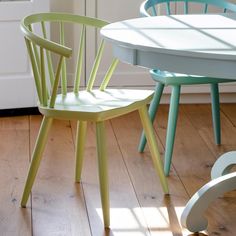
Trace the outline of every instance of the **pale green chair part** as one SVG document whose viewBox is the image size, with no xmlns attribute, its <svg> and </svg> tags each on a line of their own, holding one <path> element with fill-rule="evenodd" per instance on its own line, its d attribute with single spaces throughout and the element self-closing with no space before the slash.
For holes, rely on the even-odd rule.
<svg viewBox="0 0 236 236">
<path fill-rule="evenodd" d="M 171 86 L 172 88 L 169 111 L 166 138 L 164 171 L 166 175 L 169 175 L 173 152 L 176 129 L 178 114 L 179 103 L 181 88 L 182 85 L 210 84 L 211 90 L 212 114 L 213 125 L 215 141 L 217 145 L 221 144 L 220 110 L 219 89 L 218 83 L 232 82 L 236 80 L 228 80 L 220 78 L 212 78 L 200 76 L 181 74 L 166 71 L 162 71 L 156 68 L 150 71 L 152 79 L 157 82 L 154 97 L 149 108 L 149 114 L 152 121 L 154 121 L 163 91 L 165 86 Z M 219 10 L 223 13 L 230 12 L 236 12 L 236 5 L 222 0 L 147 0 L 141 4 L 140 9 L 141 15 L 146 17 L 155 16 L 160 12 L 160 5 L 161 7 L 161 12 L 166 11 L 166 15 L 171 15 L 171 11 L 173 4 L 178 3 L 178 9 L 183 8 L 184 14 L 189 14 L 191 5 L 194 4 L 202 9 L 201 13 L 207 14 L 212 7 Z M 143 153 L 146 143 L 146 138 L 143 131 L 139 145 L 139 151 Z"/>
<path fill-rule="evenodd" d="M 227 192 L 232 191 L 236 189 L 236 172 L 232 170 L 236 163 L 236 151 L 231 151 L 221 155 L 214 164 L 211 171 L 211 181 L 206 184 L 195 193 L 188 202 L 181 216 L 181 222 L 182 226 L 187 228 L 190 232 L 198 232 L 204 230 L 206 230 L 208 223 L 207 219 L 205 217 L 205 213 L 207 209 L 215 200 L 223 195 Z"/>
<path fill-rule="evenodd" d="M 93 88 L 94 83 L 99 71 L 99 66 L 103 55 L 105 44 L 104 40 L 98 41 L 102 43 L 97 47 L 97 54 L 94 61 L 89 78 L 86 89 L 84 90 L 80 88 L 80 82 L 82 75 L 83 62 L 85 50 L 85 44 L 86 32 L 93 27 L 97 30 L 109 23 L 98 19 L 75 15 L 62 13 L 41 13 L 30 15 L 24 18 L 21 23 L 21 29 L 24 35 L 32 67 L 39 101 L 38 107 L 43 116 L 41 126 L 32 155 L 32 159 L 29 170 L 20 206 L 25 207 L 35 179 L 38 170 L 45 146 L 50 128 L 54 119 L 60 119 L 77 120 L 76 153 L 75 181 L 80 183 L 83 160 L 86 131 L 88 121 L 95 122 L 96 128 L 98 166 L 101 200 L 103 212 L 103 218 L 105 227 L 109 227 L 110 222 L 108 180 L 106 145 L 104 126 L 105 121 L 134 111 L 138 111 L 147 137 L 155 170 L 160 179 L 164 193 L 168 193 L 168 187 L 167 180 L 164 174 L 162 162 L 159 153 L 152 124 L 148 114 L 147 105 L 152 99 L 154 91 L 146 90 L 118 89 L 106 89 L 108 83 L 118 63 L 118 59 L 114 58 L 110 65 L 99 88 Z M 72 54 L 72 49 L 66 46 L 65 27 L 70 23 L 81 27 L 80 41 L 78 47 L 77 65 L 75 75 L 73 91 L 70 93 L 67 85 L 67 69 L 68 59 Z M 59 42 L 51 41 L 47 36 L 46 30 L 48 26 L 57 28 L 59 32 Z M 41 34 L 37 34 L 32 31 L 38 25 L 41 27 Z"/>
</svg>

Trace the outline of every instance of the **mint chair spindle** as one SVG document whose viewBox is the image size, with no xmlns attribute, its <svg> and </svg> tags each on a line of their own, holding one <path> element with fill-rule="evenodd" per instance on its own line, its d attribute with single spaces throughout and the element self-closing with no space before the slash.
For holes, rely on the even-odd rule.
<svg viewBox="0 0 236 236">
<path fill-rule="evenodd" d="M 169 175 L 172 158 L 174 143 L 177 122 L 181 85 L 207 84 L 210 84 L 211 91 L 212 113 L 212 117 L 215 141 L 217 145 L 221 144 L 220 110 L 219 91 L 218 83 L 232 82 L 235 80 L 227 80 L 219 78 L 212 78 L 199 76 L 179 74 L 160 70 L 156 68 L 150 71 L 151 76 L 154 81 L 157 82 L 154 97 L 150 105 L 149 110 L 150 120 L 154 121 L 163 91 L 165 86 L 171 86 L 172 88 L 167 129 L 165 151 L 165 157 L 164 170 L 166 175 Z M 160 7 L 166 9 L 166 14 L 171 15 L 171 4 L 180 4 L 178 8 L 179 10 L 182 5 L 184 14 L 189 14 L 190 12 L 191 3 L 197 4 L 202 6 L 202 10 L 198 13 L 202 14 L 208 14 L 211 6 L 217 9 L 222 13 L 231 12 L 236 12 L 236 5 L 222 0 L 147 0 L 140 5 L 140 14 L 145 17 L 156 16 L 160 12 L 156 9 Z M 140 152 L 143 152 L 146 144 L 146 138 L 143 131 L 138 148 Z"/>
<path fill-rule="evenodd" d="M 40 13 L 30 15 L 24 18 L 21 23 L 21 29 L 24 35 L 28 52 L 32 66 L 35 83 L 39 101 L 38 107 L 43 117 L 41 125 L 33 152 L 21 202 L 21 206 L 25 207 L 29 197 L 40 163 L 47 140 L 49 131 L 54 119 L 65 119 L 77 121 L 77 126 L 75 148 L 75 181 L 80 183 L 82 170 L 87 124 L 88 121 L 96 123 L 96 131 L 98 167 L 100 190 L 103 218 L 105 227 L 109 227 L 110 223 L 109 200 L 109 190 L 107 154 L 106 146 L 105 127 L 104 121 L 138 110 L 141 120 L 148 141 L 155 170 L 160 179 L 161 184 L 164 193 L 168 193 L 168 184 L 165 176 L 161 159 L 159 154 L 151 121 L 148 114 L 147 105 L 151 101 L 154 92 L 149 90 L 112 89 L 108 89 L 107 86 L 116 67 L 119 61 L 115 57 L 112 61 L 105 74 L 99 89 L 93 88 L 106 43 L 102 40 L 97 52 L 89 77 L 87 89 L 80 89 L 80 83 L 84 66 L 85 41 L 86 27 L 93 27 L 99 29 L 109 23 L 102 20 L 83 16 L 61 13 Z M 66 46 L 66 39 L 65 24 L 76 24 L 81 26 L 81 33 L 79 43 L 73 90 L 71 93 L 67 88 L 67 76 L 66 63 L 69 63 L 67 59 L 72 56 L 72 49 Z M 50 40 L 46 32 L 46 25 L 52 22 L 51 27 L 54 27 L 57 22 L 59 25 L 59 43 Z M 32 30 L 36 24 L 41 24 L 42 31 L 42 35 L 38 35 Z"/>
</svg>

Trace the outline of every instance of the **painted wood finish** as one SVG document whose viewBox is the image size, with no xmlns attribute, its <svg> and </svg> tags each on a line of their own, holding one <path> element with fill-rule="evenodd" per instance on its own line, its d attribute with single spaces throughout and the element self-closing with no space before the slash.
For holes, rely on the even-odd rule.
<svg viewBox="0 0 236 236">
<path fill-rule="evenodd" d="M 235 34 L 236 18 L 236 14 L 231 14 L 221 15 L 218 14 L 214 15 L 180 15 L 168 16 L 150 17 L 134 19 L 113 23 L 105 27 L 101 30 L 101 34 L 113 45 L 114 55 L 123 61 L 135 65 L 143 66 L 149 68 L 159 68 L 162 70 L 166 70 L 195 75 L 202 75 L 214 77 L 220 77 L 228 79 L 235 79 L 234 73 L 236 49 L 235 51 L 236 39 L 230 36 Z M 175 40 L 172 39 L 175 34 Z"/>
</svg>

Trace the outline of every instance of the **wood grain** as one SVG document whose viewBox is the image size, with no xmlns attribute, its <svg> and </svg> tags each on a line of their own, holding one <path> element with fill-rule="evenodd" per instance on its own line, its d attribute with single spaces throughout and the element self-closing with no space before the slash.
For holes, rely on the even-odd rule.
<svg viewBox="0 0 236 236">
<path fill-rule="evenodd" d="M 114 134 L 109 121 L 104 124 L 106 128 L 108 159 L 109 173 L 110 201 L 110 219 L 111 221 L 110 230 L 104 230 L 102 219 L 101 206 L 98 181 L 96 145 L 95 134 L 95 128 L 94 124 L 88 123 L 87 140 L 85 150 L 85 158 L 82 173 L 82 180 L 89 217 L 92 233 L 94 235 L 148 235 L 148 231 L 144 217 L 139 211 L 140 207 L 131 181 L 121 153 Z M 76 131 L 75 123 L 72 123 L 73 131 Z"/>
<path fill-rule="evenodd" d="M 84 198 L 82 186 L 74 183 L 74 165 L 75 161 L 74 154 L 74 148 L 70 124 L 68 121 L 59 121 L 55 120 L 49 135 L 48 142 L 46 148 L 32 192 L 32 203 L 33 235 L 66 235 L 87 236 L 91 235 Z M 32 116 L 30 119 L 30 123 L 31 151 L 35 141 L 36 135 L 37 135 L 41 119 L 41 116 Z"/>
<path fill-rule="evenodd" d="M 93 124 L 88 124 L 88 131 L 82 175 L 82 184 L 74 183 L 75 160 L 74 155 L 75 123 L 67 121 L 55 121 L 53 125 L 39 171 L 32 192 L 32 205 L 30 199 L 25 210 L 19 207 L 30 156 L 40 124 L 41 116 L 0 118 L 0 151 L 0 235 L 38 235 L 68 235 L 97 236 L 104 235 L 151 236 L 155 235 L 186 236 L 195 235 L 182 228 L 179 221 L 183 208 L 188 200 L 196 190 L 209 180 L 211 167 L 221 153 L 232 150 L 236 150 L 236 104 L 221 104 L 222 133 L 222 145 L 218 146 L 214 145 L 210 105 L 181 105 L 176 136 L 171 173 L 168 179 L 170 190 L 170 196 L 164 196 L 160 184 L 158 177 L 155 173 L 148 148 L 141 154 L 137 152 L 137 148 L 142 127 L 137 111 L 106 123 L 106 128 L 110 186 L 111 230 L 104 230 L 102 219 L 97 169 L 97 161 L 95 135 L 95 128 Z M 219 198 L 209 208 L 206 213 L 209 223 L 208 230 L 198 235 L 212 235 L 233 236 L 236 230 L 235 220 L 236 216 L 236 191 L 232 191 Z M 163 157 L 168 111 L 168 106 L 161 105 L 154 125 L 156 130 L 158 146 Z"/>
<path fill-rule="evenodd" d="M 178 134 L 183 133 L 183 130 L 188 130 L 188 135 L 191 136 L 191 133 L 195 134 L 195 138 L 191 138 L 191 142 L 196 144 L 202 142 L 202 139 L 210 152 L 205 152 L 199 155 L 199 151 L 195 149 L 192 150 L 192 153 L 186 153 L 183 157 L 185 160 L 189 159 L 193 164 L 195 161 L 195 169 L 192 170 L 192 175 L 196 175 L 201 174 L 202 178 L 206 178 L 201 173 L 201 171 L 211 169 L 211 159 L 212 153 L 216 160 L 222 153 L 236 148 L 235 143 L 236 139 L 232 137 L 236 137 L 235 129 L 231 123 L 222 112 L 221 117 L 222 128 L 221 126 L 222 133 L 222 145 L 219 146 L 215 145 L 214 141 L 212 125 L 211 111 L 211 107 L 208 105 L 185 105 L 181 107 L 181 111 L 180 115 L 181 123 L 185 121 L 184 117 L 188 118 L 193 128 L 188 127 L 182 129 L 181 130 L 179 126 Z M 235 209 L 234 207 L 232 211 L 232 203 L 235 199 L 236 204 L 236 194 L 230 193 L 215 201 L 208 209 L 206 213 L 208 220 L 209 218 L 208 235 L 233 235 L 235 230 L 233 223 L 236 216 Z M 184 180 L 182 176 L 181 178 L 184 182 L 187 190 L 193 184 L 189 181 Z M 179 165 L 176 169 L 181 176 L 182 171 L 183 171 Z M 227 209 L 228 213 L 226 214 L 221 214 Z M 177 136 L 178 139 L 184 140 L 181 136 Z M 204 150 L 201 144 L 201 151 Z M 174 162 L 174 166 L 176 166 L 176 162 Z M 178 149 L 179 145 L 175 148 Z M 186 145 L 191 146 L 187 143 Z M 198 182 L 201 184 L 201 181 Z M 196 165 L 200 165 L 199 167 Z"/>
<path fill-rule="evenodd" d="M 123 156 L 134 186 L 138 200 L 141 206 L 141 210 L 143 213 L 147 222 L 151 235 L 170 235 L 166 232 L 171 232 L 175 235 L 187 235 L 189 232 L 181 228 L 179 221 L 181 211 L 183 207 L 187 202 L 188 196 L 180 180 L 173 169 L 171 177 L 168 180 L 170 188 L 170 196 L 164 196 L 162 190 L 158 177 L 155 172 L 149 151 L 146 149 L 145 153 L 141 154 L 137 153 L 137 149 L 142 128 L 138 115 L 138 113 L 133 113 L 120 118 L 112 120 L 112 125 Z M 163 148 L 159 139 L 158 142 L 161 151 L 159 152 L 163 154 Z"/>
<path fill-rule="evenodd" d="M 31 235 L 31 206 L 25 209 L 19 207 L 25 179 L 25 173 L 27 172 L 29 160 L 29 126 L 28 117 L 24 116 L 23 117 L 1 118 L 0 121 L 0 153 L 1 151 L 0 160 L 0 234 L 5 236 L 20 235 Z"/>
</svg>

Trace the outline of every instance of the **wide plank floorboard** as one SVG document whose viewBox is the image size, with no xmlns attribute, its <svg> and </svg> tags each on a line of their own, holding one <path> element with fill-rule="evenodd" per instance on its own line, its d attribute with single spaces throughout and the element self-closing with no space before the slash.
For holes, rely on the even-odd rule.
<svg viewBox="0 0 236 236">
<path fill-rule="evenodd" d="M 106 136 L 109 173 L 110 201 L 110 218 L 111 222 L 110 226 L 110 230 L 104 230 L 102 217 L 100 196 L 99 189 L 97 156 L 96 147 L 96 133 L 94 124 L 88 123 L 87 138 L 82 175 L 82 180 L 89 217 L 90 224 L 93 235 L 148 235 L 148 229 L 143 214 L 139 211 L 140 207 L 131 181 L 125 164 L 122 157 L 116 138 L 109 122 L 105 122 L 106 132 Z M 72 125 L 74 134 L 75 134 L 75 124 L 73 121 Z"/>
<path fill-rule="evenodd" d="M 177 175 L 172 175 L 168 181 L 169 181 L 171 196 L 164 196 L 159 180 L 159 179 L 154 170 L 150 154 L 148 150 L 141 154 L 137 152 L 137 148 L 140 136 L 141 124 L 137 113 L 132 113 L 120 118 L 112 120 L 112 125 L 122 152 L 122 154 L 133 183 L 136 193 L 136 194 L 141 206 L 141 210 L 145 216 L 151 235 L 170 235 L 173 233 L 177 235 L 182 233 L 182 230 L 179 221 L 181 211 L 183 206 L 186 204 L 188 197 L 184 188 Z M 163 153 L 163 148 L 158 141 L 160 153 Z"/>
<path fill-rule="evenodd" d="M 213 148 L 209 146 L 210 141 L 206 142 L 204 140 L 212 139 L 213 144 L 214 143 L 211 119 L 211 113 L 210 106 L 206 105 L 197 106 L 193 105 L 181 105 L 180 109 L 178 122 L 172 163 L 187 191 L 190 197 L 204 184 L 210 180 L 210 174 L 211 168 L 216 159 L 220 154 L 220 150 L 218 154 L 216 154 L 217 146 L 215 148 L 215 152 L 211 152 Z M 207 211 L 206 214 L 209 220 L 208 235 L 233 235 L 235 231 L 235 227 L 233 224 L 236 214 L 232 212 L 229 214 L 222 214 L 224 208 L 231 204 L 232 200 L 227 203 L 224 197 L 224 201 L 215 201 Z M 165 140 L 166 126 L 166 122 L 168 114 L 168 106 L 162 106 L 159 112 L 155 125 L 157 131 L 164 143 Z M 204 139 L 202 134 L 199 130 L 202 126 L 209 139 Z M 223 124 L 222 131 L 222 140 L 224 140 L 225 127 Z M 229 147 L 225 146 L 223 151 L 228 151 L 232 146 Z M 235 132 L 231 126 L 231 130 L 227 132 Z M 224 122 L 224 114 L 222 118 Z M 203 124 L 205 120 L 206 125 Z M 187 112 L 191 109 L 191 112 Z M 204 118 L 200 117 L 204 115 Z"/>
<path fill-rule="evenodd" d="M 222 138 L 221 145 L 215 145 L 213 133 L 212 123 L 211 110 L 210 106 L 204 105 L 187 105 L 183 106 L 184 112 L 189 118 L 193 125 L 198 131 L 200 135 L 214 155 L 216 159 L 223 153 L 230 151 L 235 150 L 236 142 L 236 128 L 234 123 L 236 120 L 236 116 L 235 105 L 226 104 L 221 106 L 221 127 L 222 132 L 221 137 Z M 236 216 L 236 190 L 229 193 L 225 194 L 225 196 L 215 201 L 212 206 L 208 208 L 207 213 L 209 220 L 209 226 L 208 233 L 214 235 L 214 234 L 223 235 L 231 235 L 235 234 L 235 227 L 233 223 Z M 227 214 L 223 214 L 221 213 L 227 210 Z"/>
<path fill-rule="evenodd" d="M 50 131 L 47 144 L 45 150 L 32 192 L 32 205 L 33 235 L 46 236 L 56 235 L 83 236 L 91 235 L 83 193 L 82 187 L 74 182 L 74 166 L 75 161 L 74 154 L 74 146 L 72 136 L 70 123 L 67 121 L 59 121 L 55 120 Z M 38 131 L 41 120 L 41 117 L 32 115 L 30 124 L 31 144 L 32 150 Z"/>
<path fill-rule="evenodd" d="M 25 177 L 25 173 L 27 172 L 29 160 L 29 118 L 25 116 L 20 117 L 4 118 L 0 118 L 0 191 L 0 235 L 8 236 L 19 235 L 19 236 L 23 235 L 28 236 L 32 234 L 31 215 L 31 207 L 30 200 L 27 209 L 19 208 Z"/>
<path fill-rule="evenodd" d="M 82 176 L 82 183 L 74 183 L 75 160 L 74 155 L 76 123 L 72 121 L 55 121 L 49 135 L 48 141 L 30 198 L 25 209 L 20 208 L 20 201 L 29 164 L 30 157 L 41 122 L 41 116 L 29 116 L 0 118 L 0 151 L 0 235 L 40 236 L 57 235 L 101 236 L 105 235 L 150 236 L 186 236 L 195 235 L 180 226 L 180 217 L 183 209 L 189 198 L 203 185 L 210 180 L 210 173 L 212 165 L 222 153 L 236 149 L 236 104 L 221 104 L 222 145 L 215 145 L 213 135 L 210 105 L 181 105 L 180 108 L 171 171 L 168 179 L 170 190 L 170 195 L 164 195 L 157 175 L 154 170 L 148 146 L 142 154 L 138 153 L 137 148 L 141 131 L 141 123 L 137 112 L 106 122 L 106 128 L 109 174 L 111 221 L 111 226 L 109 230 L 103 228 L 97 168 L 96 137 L 94 124 L 88 124 Z M 209 222 L 208 229 L 197 235 L 212 235 L 233 236 L 236 231 L 236 191 L 231 191 L 218 199 L 206 210 L 206 216 Z M 164 156 L 168 109 L 168 105 L 161 105 L 154 123 L 159 151 Z"/>
</svg>

